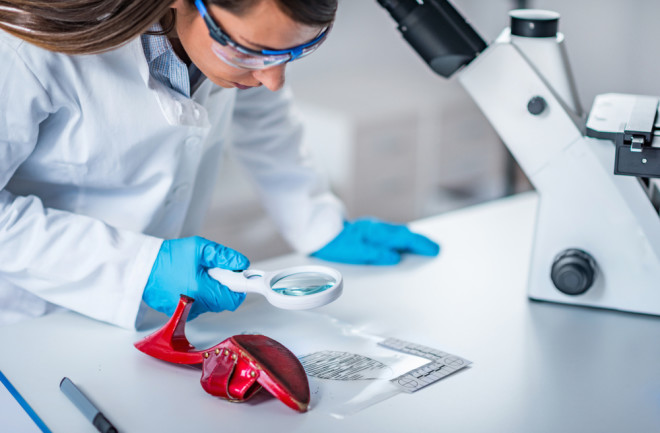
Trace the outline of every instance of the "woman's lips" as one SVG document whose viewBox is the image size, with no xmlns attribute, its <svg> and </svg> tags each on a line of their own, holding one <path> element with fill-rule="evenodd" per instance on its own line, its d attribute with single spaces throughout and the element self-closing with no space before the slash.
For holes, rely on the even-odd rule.
<svg viewBox="0 0 660 433">
<path fill-rule="evenodd" d="M 234 82 L 231 83 L 237 88 L 243 90 L 252 88 L 257 86 L 248 86 L 242 85 L 238 83 Z"/>
</svg>

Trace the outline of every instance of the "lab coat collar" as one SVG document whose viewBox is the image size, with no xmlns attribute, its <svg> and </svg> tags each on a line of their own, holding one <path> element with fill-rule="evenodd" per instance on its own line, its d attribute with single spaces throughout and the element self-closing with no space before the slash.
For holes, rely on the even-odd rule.
<svg viewBox="0 0 660 433">
<path fill-rule="evenodd" d="M 140 75 L 146 86 L 153 91 L 158 101 L 161 111 L 169 124 L 174 125 L 190 126 L 206 128 L 210 127 L 207 110 L 193 99 L 188 98 L 169 88 L 155 79 L 150 75 L 148 62 L 144 52 L 141 37 L 139 36 L 129 42 L 126 49 L 130 50 L 138 69 Z"/>
</svg>

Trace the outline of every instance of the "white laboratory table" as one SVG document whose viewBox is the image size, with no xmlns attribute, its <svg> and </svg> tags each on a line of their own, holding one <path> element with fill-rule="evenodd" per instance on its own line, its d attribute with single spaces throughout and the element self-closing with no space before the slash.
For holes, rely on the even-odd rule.
<svg viewBox="0 0 660 433">
<path fill-rule="evenodd" d="M 122 432 L 191 432 L 195 431 L 252 432 L 407 432 L 636 432 L 660 432 L 660 318 L 634 314 L 531 301 L 526 297 L 527 271 L 537 198 L 533 192 L 521 195 L 419 221 L 412 226 L 440 242 L 443 248 L 438 259 L 408 257 L 397 267 L 370 267 L 335 265 L 345 276 L 345 292 L 337 302 L 318 310 L 374 334 L 408 340 L 457 354 L 474 362 L 472 366 L 413 394 L 400 394 L 341 419 L 315 410 L 299 415 L 272 398 L 241 404 L 227 403 L 204 393 L 195 374 L 176 374 L 183 368 L 154 360 L 137 351 L 131 344 L 154 330 L 126 331 L 66 311 L 0 329 L 0 368 L 53 432 L 91 432 L 95 431 L 57 388 L 62 376 L 72 377 Z M 262 301 L 249 298 L 237 312 L 203 316 L 189 324 L 188 333 L 191 342 L 199 332 L 211 343 L 223 340 L 222 323 L 231 314 L 248 315 L 253 305 Z M 257 264 L 262 270 L 313 262 L 309 258 L 291 255 Z M 279 321 L 287 319 L 287 311 L 272 309 Z"/>
</svg>

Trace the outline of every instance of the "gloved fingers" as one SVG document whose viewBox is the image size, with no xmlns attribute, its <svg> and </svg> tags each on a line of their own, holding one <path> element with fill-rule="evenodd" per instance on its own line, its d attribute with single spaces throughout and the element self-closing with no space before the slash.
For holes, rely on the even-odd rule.
<svg viewBox="0 0 660 433">
<path fill-rule="evenodd" d="M 365 264 L 372 265 L 393 265 L 399 263 L 401 259 L 400 254 L 392 249 L 366 244 L 359 244 L 349 250 L 335 250 L 331 248 L 323 249 L 312 255 L 322 259 L 334 262 L 361 265 Z"/>
<path fill-rule="evenodd" d="M 142 298 L 145 303 L 155 310 L 163 313 L 170 317 L 172 316 L 175 310 L 178 299 L 174 297 L 171 293 L 163 293 L 157 285 L 151 283 L 151 276 L 150 279 L 145 287 Z"/>
<path fill-rule="evenodd" d="M 213 268 L 217 267 L 232 270 L 244 270 L 248 268 L 250 263 L 248 258 L 239 252 L 231 248 L 216 243 L 208 240 L 207 242 L 203 247 L 200 257 L 200 264 L 207 268 Z"/>
<path fill-rule="evenodd" d="M 406 246 L 404 251 L 415 254 L 427 256 L 434 256 L 438 255 L 440 248 L 438 244 L 425 236 L 414 232 L 409 231 L 409 232 L 402 241 Z"/>
<path fill-rule="evenodd" d="M 155 310 L 165 314 L 169 317 L 173 315 L 176 308 L 176 305 L 173 300 L 166 299 L 162 299 L 151 297 L 146 297 L 142 299 L 144 299 L 145 303 Z"/>
<path fill-rule="evenodd" d="M 394 265 L 399 263 L 401 259 L 401 255 L 397 251 L 387 248 L 369 246 L 362 249 L 360 257 L 361 259 L 360 264 L 385 265 Z"/>
<path fill-rule="evenodd" d="M 227 287 L 218 283 L 216 288 L 212 288 L 204 293 L 204 295 L 198 294 L 189 312 L 187 321 L 193 320 L 202 314 L 210 311 L 215 312 L 220 312 L 225 310 L 234 311 L 241 305 L 245 298 L 245 293 L 238 293 L 230 291 Z"/>
<path fill-rule="evenodd" d="M 412 232 L 406 225 L 399 225 L 376 221 L 361 221 L 368 222 L 369 226 L 364 229 L 364 239 L 372 244 L 379 245 L 401 252 L 411 253 L 428 256 L 436 256 L 439 252 L 439 245 L 425 236 Z"/>
<path fill-rule="evenodd" d="M 206 307 L 207 311 L 220 312 L 225 310 L 234 311 L 241 305 L 245 298 L 245 293 L 234 292 L 227 287 L 211 277 L 205 270 L 200 277 L 201 285 L 197 298 Z"/>
<path fill-rule="evenodd" d="M 195 302 L 191 308 L 187 317 L 186 321 L 190 321 L 195 319 L 196 318 L 200 315 L 208 311 L 201 303 Z"/>
</svg>

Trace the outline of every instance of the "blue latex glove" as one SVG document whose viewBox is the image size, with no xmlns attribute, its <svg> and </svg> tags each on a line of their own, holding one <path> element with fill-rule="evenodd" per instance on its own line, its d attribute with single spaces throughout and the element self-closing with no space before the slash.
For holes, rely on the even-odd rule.
<svg viewBox="0 0 660 433">
<path fill-rule="evenodd" d="M 401 254 L 410 253 L 428 256 L 436 256 L 439 252 L 439 245 L 426 237 L 412 232 L 404 225 L 391 224 L 372 219 L 360 219 L 353 222 L 345 222 L 344 228 L 340 234 L 325 246 L 311 255 L 318 258 L 329 261 L 354 264 L 389 265 L 397 264 L 401 259 Z"/>
<path fill-rule="evenodd" d="M 232 249 L 200 237 L 191 237 L 181 239 L 165 240 L 162 244 L 154 264 L 143 294 L 143 300 L 149 306 L 170 316 L 175 312 L 181 293 L 196 299 L 187 318 L 190 320 L 207 311 L 219 312 L 225 310 L 235 310 L 244 300 L 246 294 L 233 292 L 208 275 L 207 269 L 216 267 L 233 270 L 246 270 L 249 266 L 249 260 L 242 254 Z"/>
</svg>

